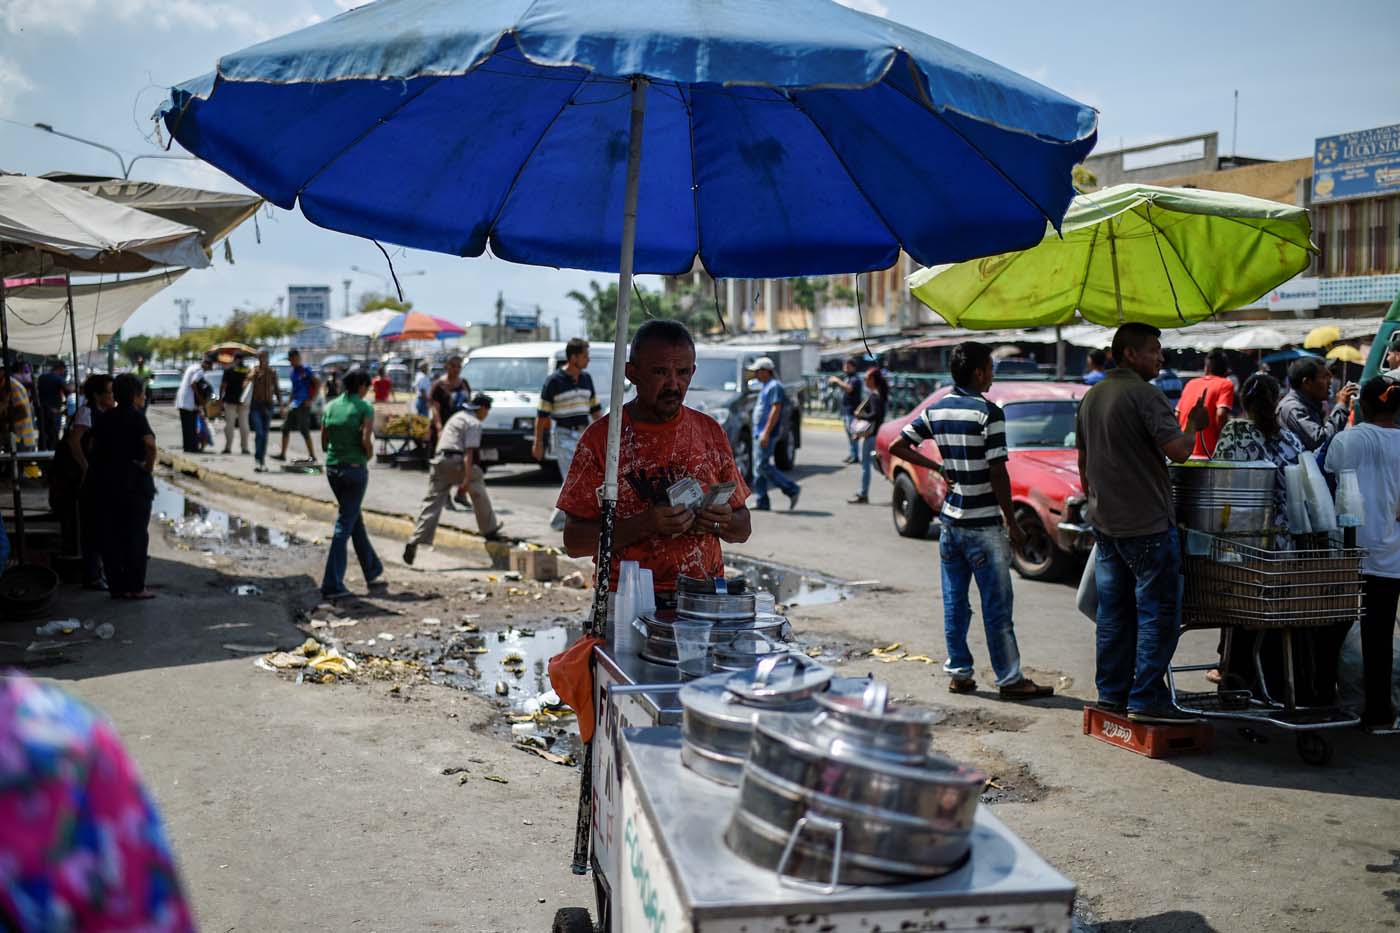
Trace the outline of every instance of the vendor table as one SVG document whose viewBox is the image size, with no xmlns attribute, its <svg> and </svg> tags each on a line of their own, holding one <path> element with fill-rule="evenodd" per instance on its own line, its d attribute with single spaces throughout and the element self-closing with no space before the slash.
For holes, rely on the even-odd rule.
<svg viewBox="0 0 1400 933">
<path fill-rule="evenodd" d="M 737 801 L 737 789 L 717 784 L 685 768 L 681 761 L 679 674 L 676 668 L 655 664 L 618 650 L 611 637 L 594 651 L 596 729 L 592 743 L 593 868 L 601 931 L 649 931 L 655 933 L 784 933 L 794 929 L 794 916 L 810 917 L 810 928 L 836 933 L 882 929 L 1068 932 L 1075 886 L 1045 863 L 986 809 L 978 809 L 969 861 L 941 878 L 891 886 L 841 886 L 831 893 L 753 865 L 731 852 L 721 838 Z"/>
<path fill-rule="evenodd" d="M 45 462 L 52 461 L 55 455 L 55 451 L 0 451 L 0 463 L 9 464 L 9 472 L 12 484 L 15 521 L 13 538 L 14 542 L 14 551 L 18 563 L 25 562 L 27 548 L 25 540 L 23 504 L 21 500 L 20 471 L 20 464 Z"/>
<path fill-rule="evenodd" d="M 793 918 L 802 916 L 801 928 L 838 933 L 879 930 L 963 930 L 1050 933 L 1070 930 L 1075 886 L 1023 843 L 985 805 L 978 808 L 968 862 L 939 878 L 898 885 L 840 886 L 832 893 L 823 893 L 820 886 L 784 879 L 737 856 L 722 839 L 739 791 L 708 780 L 681 765 L 681 738 L 676 728 L 623 728 L 620 743 L 625 770 L 621 803 L 623 869 L 613 880 L 614 929 L 631 931 L 718 933 L 786 933 L 798 927 Z"/>
</svg>

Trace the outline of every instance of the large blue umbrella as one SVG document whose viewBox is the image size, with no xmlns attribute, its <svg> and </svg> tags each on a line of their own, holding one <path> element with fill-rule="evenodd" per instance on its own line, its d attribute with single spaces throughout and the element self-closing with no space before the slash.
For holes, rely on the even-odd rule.
<svg viewBox="0 0 1400 933">
<path fill-rule="evenodd" d="M 1058 225 L 1072 197 L 1071 170 L 1094 147 L 1095 111 L 991 62 L 917 31 L 823 0 L 383 0 L 222 58 L 215 73 L 176 88 L 162 115 L 176 141 L 273 202 L 327 228 L 463 257 L 490 251 L 513 262 L 620 272 L 599 579 L 609 580 L 625 349 L 632 273 L 686 273 L 699 260 L 714 277 L 757 278 L 867 271 L 890 267 L 902 248 L 922 264 L 938 264 L 1030 247 L 1041 240 L 1047 222 Z M 598 587 L 593 624 L 600 631 L 606 608 L 606 586 Z"/>
</svg>

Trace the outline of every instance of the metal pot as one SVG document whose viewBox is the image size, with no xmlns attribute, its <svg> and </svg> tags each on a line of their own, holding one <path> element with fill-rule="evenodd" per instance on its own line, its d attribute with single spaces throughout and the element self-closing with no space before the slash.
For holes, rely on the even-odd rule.
<svg viewBox="0 0 1400 933">
<path fill-rule="evenodd" d="M 640 652 L 642 658 L 653 663 L 669 666 L 677 665 L 677 656 L 673 625 L 679 615 L 676 610 L 659 609 L 655 612 L 643 614 L 636 620 L 645 638 Z M 741 620 L 715 621 L 711 634 L 711 645 L 723 645 L 742 633 L 758 633 L 778 642 L 787 641 L 791 636 L 791 628 L 786 618 L 778 615 L 765 615 Z"/>
<path fill-rule="evenodd" d="M 898 883 L 945 874 L 959 866 L 969 853 L 972 824 L 986 776 L 930 752 L 933 714 L 887 707 L 885 685 L 873 683 L 861 695 L 823 694 L 815 697 L 819 711 L 814 717 L 758 715 L 740 786 L 738 805 L 725 835 L 729 847 L 746 859 L 784 875 L 829 883 L 873 884 Z"/>
<path fill-rule="evenodd" d="M 755 597 L 752 593 L 728 594 L 708 594 L 677 591 L 676 611 L 683 617 L 708 620 L 719 622 L 752 620 L 755 614 Z"/>
<path fill-rule="evenodd" d="M 1177 522 L 1181 527 L 1218 534 L 1249 534 L 1271 531 L 1274 519 L 1273 496 L 1277 471 L 1272 463 L 1193 460 L 1170 467 Z"/>
<path fill-rule="evenodd" d="M 747 671 L 769 656 L 788 653 L 792 650 L 788 644 L 777 640 L 757 629 L 739 631 L 729 641 L 714 645 L 711 651 L 712 667 L 718 671 Z"/>
<path fill-rule="evenodd" d="M 682 759 L 686 766 L 719 783 L 737 786 L 750 742 L 754 717 L 759 711 L 812 714 L 817 708 L 812 697 L 832 684 L 833 674 L 829 669 L 800 654 L 770 654 L 746 670 L 735 672 L 723 671 L 685 684 L 678 693 L 683 710 L 682 729 L 683 738 Z"/>
</svg>

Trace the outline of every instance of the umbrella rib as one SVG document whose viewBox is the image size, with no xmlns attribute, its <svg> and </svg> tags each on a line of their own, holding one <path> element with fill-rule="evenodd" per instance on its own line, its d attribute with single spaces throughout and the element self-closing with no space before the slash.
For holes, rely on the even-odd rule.
<svg viewBox="0 0 1400 933">
<path fill-rule="evenodd" d="M 377 118 L 372 125 L 363 130 L 358 136 L 328 158 L 326 162 L 307 178 L 297 189 L 297 198 L 301 198 L 307 188 L 342 157 L 395 115 L 444 79 L 436 78 L 414 93 L 409 95 L 386 113 Z"/>
<path fill-rule="evenodd" d="M 489 243 L 508 203 L 524 172 L 547 136 L 591 75 L 586 73 L 580 78 L 573 91 L 565 99 L 556 113 L 545 126 L 516 170 L 493 216 L 484 236 L 484 240 Z"/>
<path fill-rule="evenodd" d="M 1153 232 L 1154 242 L 1159 241 L 1159 232 L 1162 239 L 1166 239 L 1167 244 L 1182 266 L 1192 284 L 1195 288 L 1202 301 L 1207 307 L 1211 307 L 1211 316 L 1215 314 L 1215 310 L 1199 284 L 1195 279 L 1180 253 L 1169 239 L 1165 238 L 1165 234 L 1152 220 L 1149 203 L 1146 220 L 1149 227 Z M 1173 296 L 1175 302 L 1176 294 L 1169 273 L 1167 274 L 1168 281 L 1172 288 Z M 1178 317 L 1182 317 L 1178 301 L 1177 308 Z M 1166 266 L 1164 257 L 1162 256 L 1164 272 L 1166 274 Z M 1158 244 L 1159 256 L 1161 248 Z"/>
<path fill-rule="evenodd" d="M 787 91 L 785 95 L 796 110 L 806 118 L 826 143 L 829 150 L 841 166 L 843 171 L 893 240 L 898 249 L 903 250 L 902 241 L 873 200 L 866 192 L 846 161 L 837 150 L 825 130 L 816 120 L 797 100 L 795 95 Z"/>
<path fill-rule="evenodd" d="M 1029 203 L 1058 231 L 1062 218 L 1058 221 L 1051 215 L 994 161 L 985 154 L 961 132 L 955 127 L 936 109 L 931 110 L 921 101 L 911 96 L 896 84 L 887 84 L 894 90 L 921 108 L 929 112 L 964 143 L 969 149 L 1006 181 L 1023 199 Z"/>
<path fill-rule="evenodd" d="M 1094 224 L 1092 235 L 1086 254 L 1086 260 L 1084 272 L 1081 281 L 1081 289 L 1075 305 L 1074 311 L 1078 311 L 1082 316 L 1083 301 L 1087 288 L 1092 260 L 1100 229 L 1102 224 Z"/>
<path fill-rule="evenodd" d="M 700 218 L 699 190 L 695 149 L 694 118 L 693 106 L 684 89 L 677 83 L 678 94 L 687 114 L 687 124 L 690 154 L 692 199 L 695 218 L 695 249 L 692 262 L 698 257 L 704 267 L 703 255 L 702 226 Z M 711 274 L 712 283 L 716 281 Z M 705 272 L 709 274 L 708 267 Z M 723 328 L 723 317 L 721 323 Z"/>
</svg>

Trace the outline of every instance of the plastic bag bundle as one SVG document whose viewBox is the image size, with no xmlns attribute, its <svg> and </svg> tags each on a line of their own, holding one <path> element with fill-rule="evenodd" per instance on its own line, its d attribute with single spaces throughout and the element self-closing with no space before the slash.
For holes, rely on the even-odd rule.
<svg viewBox="0 0 1400 933">
<path fill-rule="evenodd" d="M 1307 534 L 1312 531 L 1307 503 L 1308 495 L 1305 468 L 1301 463 L 1285 466 L 1285 483 L 1286 491 L 1285 508 L 1289 531 L 1295 535 Z"/>
<path fill-rule="evenodd" d="M 1314 456 L 1306 455 L 1299 460 L 1305 471 L 1307 491 L 1307 508 L 1312 530 L 1316 532 L 1330 532 L 1338 529 L 1337 518 L 1330 491 Z"/>
<path fill-rule="evenodd" d="M 1364 524 L 1365 506 L 1357 475 L 1355 470 L 1342 470 L 1337 475 L 1337 490 L 1334 502 L 1338 524 L 1342 527 L 1358 527 Z"/>
</svg>

